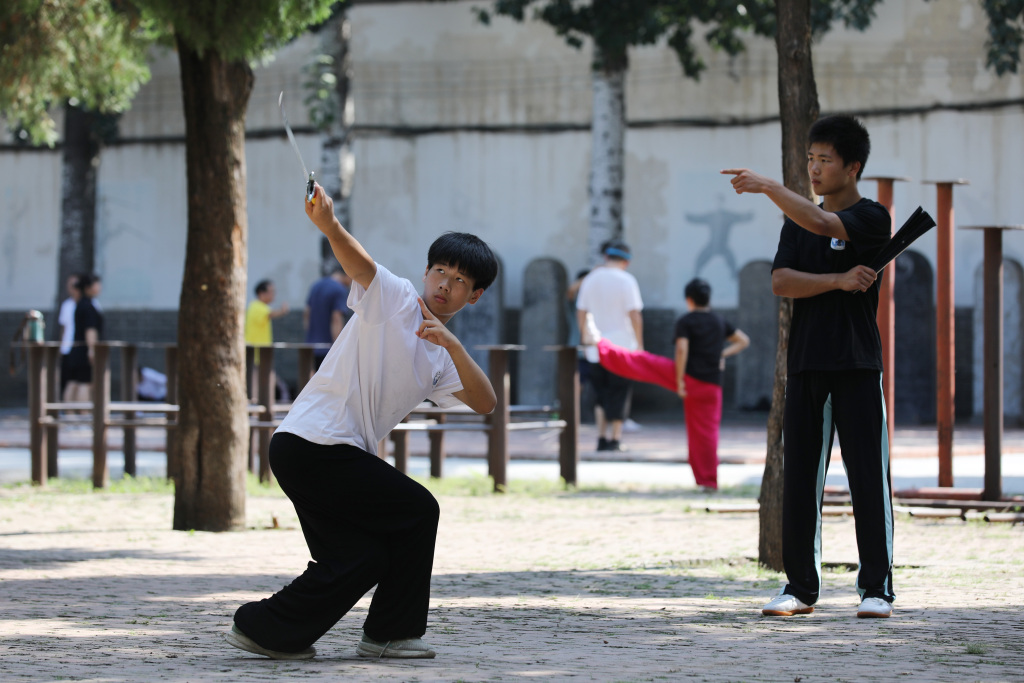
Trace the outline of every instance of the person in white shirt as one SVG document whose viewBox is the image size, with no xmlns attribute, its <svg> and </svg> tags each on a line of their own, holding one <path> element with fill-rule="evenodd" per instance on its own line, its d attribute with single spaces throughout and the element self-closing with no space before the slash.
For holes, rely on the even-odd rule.
<svg viewBox="0 0 1024 683">
<path fill-rule="evenodd" d="M 61 355 L 60 393 L 63 398 L 69 379 L 69 370 L 68 365 L 70 352 L 74 342 L 74 320 L 75 310 L 80 296 L 80 292 L 77 286 L 80 275 L 70 275 L 66 283 L 66 289 L 68 296 L 61 304 L 58 316 L 58 323 L 60 327 L 61 339 L 60 351 Z"/>
<path fill-rule="evenodd" d="M 271 597 L 239 606 L 226 640 L 240 649 L 278 659 L 307 659 L 316 655 L 313 646 L 367 591 L 376 586 L 356 654 L 369 657 L 432 658 L 436 652 L 421 639 L 426 629 L 431 573 L 439 511 L 438 503 L 426 489 L 376 456 L 378 443 L 425 398 L 445 408 L 461 402 L 479 414 L 491 413 L 497 400 L 488 377 L 445 325 L 465 305 L 475 303 L 497 276 L 497 260 L 488 245 L 472 234 L 447 232 L 429 247 L 421 297 L 411 283 L 376 262 L 336 219 L 331 198 L 317 184 L 313 201 L 305 203 L 306 214 L 328 239 L 338 261 L 353 280 L 347 304 L 354 312 L 312 379 L 298 396 L 270 443 L 270 464 L 275 477 L 295 506 L 312 559 L 304 573 Z"/>
<path fill-rule="evenodd" d="M 603 246 L 604 264 L 593 269 L 580 284 L 576 303 L 578 326 L 581 331 L 586 328 L 587 315 L 591 314 L 603 337 L 612 343 L 631 351 L 643 349 L 642 299 L 636 278 L 626 271 L 632 256 L 629 247 L 624 241 L 612 240 Z M 631 381 L 602 367 L 596 354 L 596 347 L 588 347 L 589 377 L 595 393 L 595 415 L 599 436 L 597 451 L 623 451 L 620 443 L 626 407 L 631 389 Z"/>
</svg>

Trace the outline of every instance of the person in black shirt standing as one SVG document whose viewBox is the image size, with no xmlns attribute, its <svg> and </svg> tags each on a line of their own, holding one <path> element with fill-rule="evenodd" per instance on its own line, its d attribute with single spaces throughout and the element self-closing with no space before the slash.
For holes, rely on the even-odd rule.
<svg viewBox="0 0 1024 683">
<path fill-rule="evenodd" d="M 675 332 L 675 360 L 674 364 L 677 393 L 684 401 L 684 413 L 688 444 L 688 459 L 697 484 L 705 491 L 717 491 L 718 447 L 722 408 L 722 378 L 725 366 L 725 359 L 740 352 L 749 346 L 749 337 L 719 315 L 710 310 L 711 287 L 705 280 L 697 278 L 687 283 L 684 294 L 689 312 L 677 321 Z"/>
<path fill-rule="evenodd" d="M 772 270 L 773 293 L 794 299 L 788 354 L 788 374 L 783 432 L 784 458 L 783 557 L 788 583 L 761 611 L 770 617 L 812 613 L 820 591 L 821 510 L 824 484 L 835 433 L 839 435 L 854 511 L 860 563 L 856 586 L 861 598 L 857 617 L 889 617 L 892 612 L 893 519 L 889 467 L 889 449 L 884 401 L 881 386 L 881 345 L 876 321 L 879 275 L 865 265 L 891 237 L 891 219 L 885 207 L 860 195 L 857 186 L 870 150 L 869 134 L 858 120 L 847 115 L 821 118 L 809 129 L 808 171 L 814 193 L 824 199 L 820 207 L 777 182 L 746 169 L 726 169 L 736 193 L 763 193 L 786 214 Z"/>
<path fill-rule="evenodd" d="M 69 380 L 66 390 L 66 401 L 87 402 L 92 400 L 92 367 L 95 343 L 103 337 L 103 315 L 96 299 L 100 295 L 102 284 L 100 277 L 95 274 L 85 274 L 78 278 L 77 286 L 81 294 L 75 309 L 73 346 L 68 355 L 68 376 Z"/>
</svg>

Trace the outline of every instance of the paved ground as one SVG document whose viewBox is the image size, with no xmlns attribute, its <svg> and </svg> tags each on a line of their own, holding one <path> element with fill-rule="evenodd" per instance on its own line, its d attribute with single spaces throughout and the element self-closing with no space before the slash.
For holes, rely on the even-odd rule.
<svg viewBox="0 0 1024 683">
<path fill-rule="evenodd" d="M 427 640 L 438 649 L 438 659 L 417 663 L 361 660 L 354 652 L 368 600 L 364 600 L 318 643 L 316 660 L 281 664 L 232 649 L 221 639 L 236 605 L 277 590 L 302 570 L 309 557 L 289 501 L 273 492 L 248 498 L 248 531 L 224 534 L 169 531 L 173 498 L 169 492 L 88 493 L 64 483 L 43 491 L 15 483 L 0 487 L 0 675 L 3 681 L 259 681 L 285 678 L 315 681 L 360 680 L 443 681 L 560 680 L 639 681 L 668 680 L 748 681 L 1024 681 L 1024 526 L 898 517 L 896 529 L 896 614 L 889 620 L 856 620 L 854 521 L 848 517 L 826 517 L 823 532 L 824 594 L 814 615 L 789 619 L 762 618 L 758 607 L 781 586 L 781 577 L 756 565 L 758 522 L 754 514 L 708 514 L 706 502 L 753 502 L 755 487 L 740 487 L 707 497 L 679 478 L 648 482 L 648 467 L 687 472 L 681 464 L 586 463 L 619 477 L 593 488 L 563 493 L 550 476 L 493 496 L 479 477 L 450 478 L 433 485 L 442 510 Z M 679 453 L 678 429 L 648 425 L 628 439 L 636 447 L 664 429 L 664 448 Z M 897 452 L 893 464 L 930 462 L 928 453 Z M 25 450 L 7 441 L 11 459 L 26 458 Z M 723 476 L 733 468 L 757 468 L 751 463 L 722 466 Z M 966 452 L 956 458 L 958 464 L 979 457 Z M 957 442 L 965 452 L 971 442 L 963 435 Z"/>
</svg>

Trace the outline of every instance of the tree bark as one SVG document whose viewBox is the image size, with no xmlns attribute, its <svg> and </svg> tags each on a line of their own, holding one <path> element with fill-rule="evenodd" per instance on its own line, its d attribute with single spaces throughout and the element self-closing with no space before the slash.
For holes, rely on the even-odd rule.
<svg viewBox="0 0 1024 683">
<path fill-rule="evenodd" d="M 810 125 L 819 117 L 819 106 L 811 54 L 810 0 L 776 0 L 777 24 L 778 83 L 782 136 L 783 182 L 789 189 L 810 198 L 812 194 L 806 168 L 807 135 Z M 759 562 L 773 570 L 782 571 L 783 445 L 782 431 L 787 371 L 787 355 L 793 301 L 787 298 L 779 298 L 778 341 L 772 403 L 767 426 L 767 447 L 766 462 L 759 500 Z"/>
<path fill-rule="evenodd" d="M 245 114 L 254 79 L 250 67 L 244 61 L 226 62 L 214 50 L 200 54 L 178 39 L 186 130 L 186 153 L 188 204 L 188 233 L 178 326 L 180 414 L 168 468 L 175 482 L 174 529 L 220 531 L 244 528 L 245 518 L 246 458 L 249 436 L 244 371 L 245 364 L 243 327 L 247 263 Z"/>
<path fill-rule="evenodd" d="M 323 32 L 324 39 L 323 50 L 334 58 L 336 82 L 334 96 L 337 115 L 329 129 L 325 133 L 321 151 L 321 183 L 326 193 L 333 198 L 335 214 L 341 224 L 351 232 L 351 197 L 355 166 L 351 145 L 350 133 L 354 115 L 354 106 L 350 96 L 352 69 L 349 46 L 351 27 L 347 14 L 339 14 Z M 338 262 L 326 237 L 322 237 L 320 258 L 323 274 L 327 275 Z"/>
<path fill-rule="evenodd" d="M 588 248 L 593 266 L 602 261 L 600 245 L 610 239 L 622 237 L 623 231 L 624 141 L 626 126 L 625 94 L 626 55 L 618 56 L 603 54 L 599 46 L 595 46 L 595 58 L 592 73 L 593 104 L 592 123 L 592 145 L 589 189 L 590 211 Z"/>
<path fill-rule="evenodd" d="M 75 274 L 92 272 L 95 267 L 95 239 L 97 188 L 97 176 L 100 159 L 100 143 L 96 134 L 98 114 L 69 104 L 65 108 L 62 172 L 62 211 L 59 243 L 58 274 L 55 307 L 57 312 L 66 295 L 66 283 L 69 277 Z M 53 324 L 54 338 L 60 338 L 59 325 Z"/>
</svg>

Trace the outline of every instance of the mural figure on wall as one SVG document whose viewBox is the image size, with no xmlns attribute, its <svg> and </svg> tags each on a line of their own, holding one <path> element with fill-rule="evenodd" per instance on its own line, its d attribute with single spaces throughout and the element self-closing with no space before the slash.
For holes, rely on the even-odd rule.
<svg viewBox="0 0 1024 683">
<path fill-rule="evenodd" d="M 718 198 L 719 208 L 703 214 L 686 214 L 687 221 L 694 224 L 705 225 L 709 228 L 709 240 L 697 256 L 695 263 L 695 275 L 699 276 L 704 267 L 717 255 L 722 257 L 728 266 L 733 279 L 738 278 L 738 271 L 734 254 L 728 244 L 729 234 L 734 225 L 752 220 L 754 214 L 750 212 L 739 213 L 730 211 L 724 208 L 724 199 L 720 194 Z"/>
</svg>

